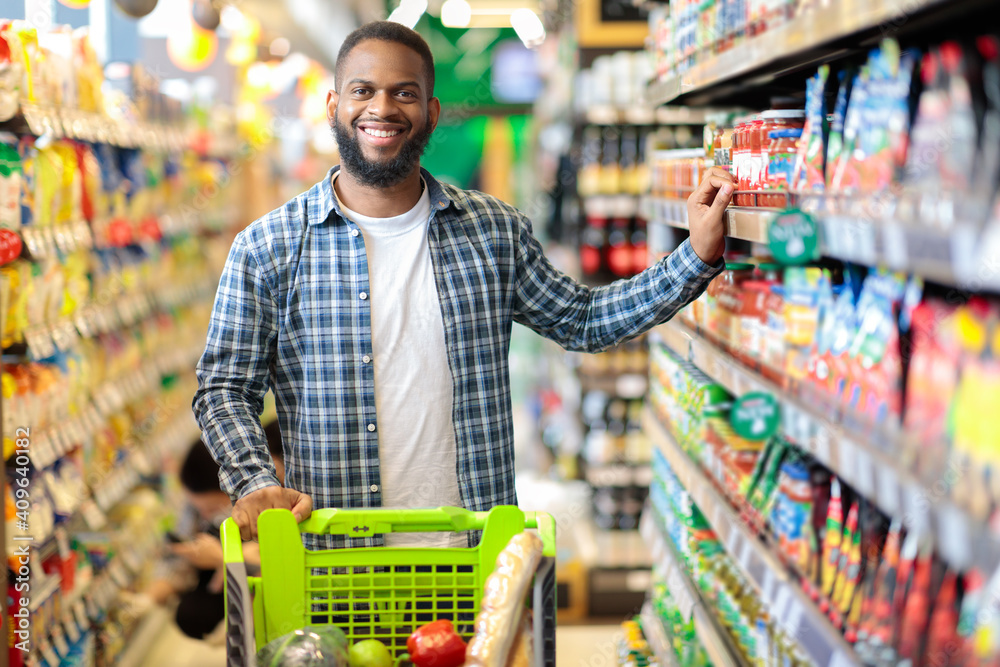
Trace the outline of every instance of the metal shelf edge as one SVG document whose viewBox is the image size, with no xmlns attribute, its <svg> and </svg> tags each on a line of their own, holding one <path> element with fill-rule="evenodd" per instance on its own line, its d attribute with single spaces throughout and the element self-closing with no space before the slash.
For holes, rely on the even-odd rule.
<svg viewBox="0 0 1000 667">
<path fill-rule="evenodd" d="M 715 85 L 736 79 L 760 69 L 860 32 L 877 28 L 881 25 L 893 22 L 899 16 L 905 16 L 945 2 L 941 0 L 912 0 L 904 7 L 888 0 L 866 3 L 861 0 L 848 0 L 803 12 L 784 25 L 747 41 L 729 51 L 716 55 L 684 72 L 650 84 L 647 88 L 647 99 L 654 105 L 665 104 L 682 95 L 707 89 Z"/>
</svg>

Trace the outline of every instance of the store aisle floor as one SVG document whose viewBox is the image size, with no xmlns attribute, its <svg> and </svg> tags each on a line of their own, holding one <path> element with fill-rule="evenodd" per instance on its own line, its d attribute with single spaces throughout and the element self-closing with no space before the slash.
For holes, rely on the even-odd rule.
<svg viewBox="0 0 1000 667">
<path fill-rule="evenodd" d="M 621 628 L 616 625 L 595 626 L 564 626 L 557 629 L 557 667 L 604 667 L 615 664 L 614 640 L 621 635 Z M 225 647 L 209 647 L 205 643 L 185 637 L 173 623 L 169 623 L 151 648 L 146 660 L 142 663 L 143 667 L 176 667 L 181 664 L 187 667 L 225 667 Z"/>
<path fill-rule="evenodd" d="M 183 634 L 174 623 L 170 622 L 164 626 L 162 633 L 152 646 L 143 663 L 142 667 L 176 667 L 181 664 L 187 667 L 225 667 L 225 646 L 209 646 L 204 642 L 192 639 Z"/>
</svg>

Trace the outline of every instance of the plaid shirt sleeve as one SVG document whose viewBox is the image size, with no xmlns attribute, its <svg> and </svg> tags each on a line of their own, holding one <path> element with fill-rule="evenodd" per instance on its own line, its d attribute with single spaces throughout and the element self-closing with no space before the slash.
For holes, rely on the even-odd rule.
<svg viewBox="0 0 1000 667">
<path fill-rule="evenodd" d="M 681 308 L 695 299 L 702 293 L 711 279 L 724 269 L 724 261 L 712 267 L 699 259 L 687 239 L 671 254 L 643 272 L 627 280 L 620 280 L 610 285 L 592 288 L 579 283 L 555 269 L 544 256 L 540 244 L 532 234 L 530 222 L 522 216 L 518 235 L 515 320 L 573 351 L 598 352 L 640 334 L 669 319 Z"/>
<path fill-rule="evenodd" d="M 269 386 L 269 372 L 275 353 L 277 307 L 259 264 L 247 241 L 243 232 L 235 240 L 223 271 L 211 318 L 205 351 L 197 366 L 198 388 L 192 403 L 206 444 L 220 466 L 220 484 L 234 502 L 253 491 L 279 484 L 259 416 L 263 409 L 263 398 Z"/>
</svg>

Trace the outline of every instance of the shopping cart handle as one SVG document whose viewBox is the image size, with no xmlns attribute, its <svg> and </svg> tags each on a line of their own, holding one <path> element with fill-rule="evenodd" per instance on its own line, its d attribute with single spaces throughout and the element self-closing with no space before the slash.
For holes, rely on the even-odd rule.
<svg viewBox="0 0 1000 667">
<path fill-rule="evenodd" d="M 485 524 L 488 512 L 476 512 L 454 507 L 441 507 L 434 509 L 350 509 L 330 508 L 314 510 L 309 518 L 299 523 L 300 532 L 305 533 L 346 535 L 352 537 L 368 537 L 378 534 L 394 532 L 427 532 L 481 530 Z"/>
<path fill-rule="evenodd" d="M 337 534 L 355 537 L 370 537 L 377 534 L 412 532 L 429 532 L 483 530 L 490 512 L 477 512 L 455 507 L 440 507 L 433 509 L 348 509 L 330 508 L 314 510 L 310 517 L 298 524 L 301 533 Z M 544 545 L 544 555 L 555 556 L 555 522 L 549 514 L 537 512 L 525 512 L 525 528 L 537 528 Z"/>
<path fill-rule="evenodd" d="M 220 535 L 223 551 L 223 557 L 224 563 L 243 563 L 244 561 L 240 529 L 233 518 L 231 517 L 225 519 L 221 527 Z"/>
</svg>

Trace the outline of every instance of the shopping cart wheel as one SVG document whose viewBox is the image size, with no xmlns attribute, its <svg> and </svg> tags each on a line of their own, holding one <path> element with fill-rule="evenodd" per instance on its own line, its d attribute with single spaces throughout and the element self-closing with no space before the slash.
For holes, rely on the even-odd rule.
<svg viewBox="0 0 1000 667">
<path fill-rule="evenodd" d="M 551 557 L 543 557 L 537 569 L 532 594 L 534 650 L 533 667 L 555 667 L 556 594 L 556 584 L 555 559 Z"/>
<path fill-rule="evenodd" d="M 255 648 L 252 603 L 245 564 L 238 563 L 226 563 L 225 592 L 226 616 L 226 643 L 227 667 L 256 667 L 256 652 Z"/>
</svg>

